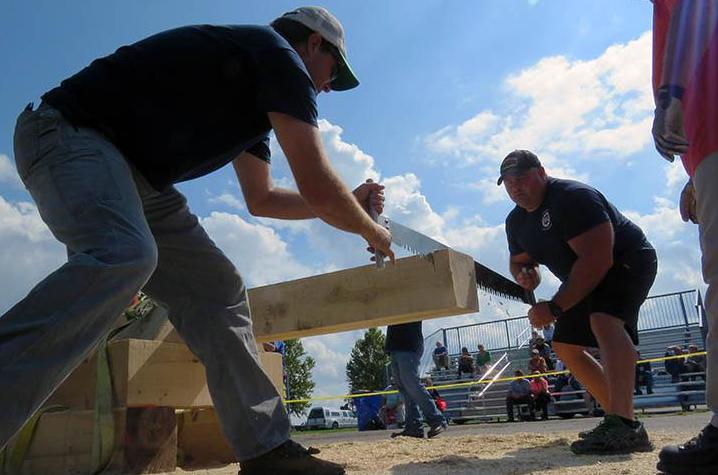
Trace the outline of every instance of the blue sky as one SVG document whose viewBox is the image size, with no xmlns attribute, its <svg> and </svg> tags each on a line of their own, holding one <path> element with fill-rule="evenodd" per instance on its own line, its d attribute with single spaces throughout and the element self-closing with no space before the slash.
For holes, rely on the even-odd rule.
<svg viewBox="0 0 718 475">
<path fill-rule="evenodd" d="M 653 150 L 650 138 L 651 104 L 650 63 L 652 4 L 647 0 L 604 0 L 599 2 L 556 0 L 323 2 L 344 24 L 350 61 L 361 82 L 359 89 L 320 96 L 321 133 L 331 159 L 350 187 L 370 177 L 387 183 L 387 214 L 474 256 L 478 260 L 506 274 L 508 258 L 502 221 L 512 206 L 502 188 L 495 186 L 498 163 L 513 148 L 530 148 L 538 154 L 551 175 L 582 179 L 594 185 L 641 226 L 659 251 L 660 269 L 654 293 L 701 286 L 696 228 L 680 222 L 675 201 L 685 179 L 681 166 L 665 163 Z M 133 0 L 75 1 L 6 0 L 0 6 L 0 172 L 0 266 L 7 270 L 0 275 L 0 312 L 7 309 L 64 259 L 63 250 L 44 226 L 14 171 L 12 136 L 16 116 L 25 105 L 97 57 L 163 29 L 195 23 L 265 23 L 301 3 L 250 0 L 238 1 Z M 287 222 L 252 218 L 246 211 L 232 169 L 226 168 L 211 175 L 179 186 L 211 235 L 237 265 L 250 285 L 260 285 L 366 263 L 363 241 L 315 221 Z M 317 360 L 318 394 L 337 394 L 345 389 L 344 366 L 359 331 L 306 339 L 304 344 Z M 425 335 L 440 327 L 494 319 L 526 309 L 480 296 L 480 314 L 425 322 Z M 295 186 L 282 155 L 275 145 L 272 174 L 279 184 Z M 538 295 L 550 296 L 558 282 L 546 275 Z"/>
</svg>

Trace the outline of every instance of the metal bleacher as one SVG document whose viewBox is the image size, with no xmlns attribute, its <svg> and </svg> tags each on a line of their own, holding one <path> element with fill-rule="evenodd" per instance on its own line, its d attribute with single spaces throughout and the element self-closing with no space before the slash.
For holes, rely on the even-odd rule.
<svg viewBox="0 0 718 475">
<path fill-rule="evenodd" d="M 440 393 L 447 403 L 446 415 L 454 423 L 460 424 L 470 421 L 499 421 L 507 418 L 505 401 L 509 382 L 501 381 L 491 382 L 492 379 L 511 376 L 518 367 L 526 372 L 530 351 L 525 337 L 529 325 L 526 316 L 504 320 L 442 329 L 424 339 L 427 351 L 422 359 L 424 373 L 429 373 L 435 386 L 474 382 L 474 384 L 440 389 Z M 705 346 L 705 321 L 700 293 L 694 290 L 649 297 L 642 307 L 639 317 L 639 349 L 642 360 L 663 357 L 668 346 L 678 345 L 686 349 L 690 343 L 702 350 Z M 704 374 L 682 374 L 679 382 L 671 382 L 671 376 L 666 373 L 663 362 L 654 362 L 651 369 L 654 376 L 653 394 L 634 395 L 634 406 L 639 410 L 654 408 L 688 408 L 705 403 L 705 387 Z M 567 386 L 563 392 L 555 393 L 551 383 L 552 400 L 548 411 L 550 415 L 567 418 L 579 414 L 601 413 L 595 402 L 584 390 L 576 391 Z M 503 355 L 509 365 L 499 364 L 479 381 L 472 375 L 459 375 L 456 362 L 462 345 L 474 350 L 480 342 L 491 352 L 494 362 Z M 432 363 L 431 353 L 437 340 L 443 341 L 450 354 L 450 369 L 437 370 Z"/>
</svg>

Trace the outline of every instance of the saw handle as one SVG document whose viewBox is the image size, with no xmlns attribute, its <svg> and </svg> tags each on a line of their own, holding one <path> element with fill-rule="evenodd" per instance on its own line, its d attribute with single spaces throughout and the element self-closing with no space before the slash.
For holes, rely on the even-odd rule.
<svg viewBox="0 0 718 475">
<path fill-rule="evenodd" d="M 371 204 L 374 193 L 370 193 L 367 199 L 367 209 L 370 216 L 373 221 L 381 226 L 380 216 L 372 206 Z M 380 251 L 375 249 L 374 255 L 376 267 L 380 269 L 385 268 L 385 255 Z M 373 180 L 370 178 L 366 180 L 366 183 L 373 183 Z"/>
<path fill-rule="evenodd" d="M 374 254 L 376 267 L 380 269 L 385 267 L 385 255 L 380 251 L 375 249 L 375 253 Z M 369 197 L 369 214 L 372 220 L 378 224 L 382 225 L 380 220 L 380 216 L 374 209 L 371 205 L 371 194 Z M 372 179 L 369 179 L 368 182 Z"/>
</svg>

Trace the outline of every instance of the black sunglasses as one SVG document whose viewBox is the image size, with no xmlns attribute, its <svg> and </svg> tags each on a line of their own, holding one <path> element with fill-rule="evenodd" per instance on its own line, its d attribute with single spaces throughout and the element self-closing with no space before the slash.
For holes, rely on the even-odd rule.
<svg viewBox="0 0 718 475">
<path fill-rule="evenodd" d="M 322 48 L 333 56 L 335 60 L 335 63 L 332 69 L 331 76 L 330 80 L 333 82 L 339 77 L 340 69 L 344 64 L 341 56 L 337 48 L 333 45 L 324 40 L 322 43 Z"/>
</svg>

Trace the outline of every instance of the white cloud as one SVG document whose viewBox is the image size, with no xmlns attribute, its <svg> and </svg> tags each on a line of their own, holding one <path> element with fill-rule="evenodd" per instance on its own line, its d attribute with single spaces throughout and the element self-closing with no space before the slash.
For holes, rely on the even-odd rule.
<svg viewBox="0 0 718 475">
<path fill-rule="evenodd" d="M 212 238 L 234 263 L 242 273 L 248 286 L 256 286 L 288 280 L 314 274 L 313 269 L 300 263 L 290 252 L 287 245 L 272 228 L 259 224 L 249 223 L 237 215 L 220 212 L 213 212 L 207 217 L 200 220 L 202 224 Z"/>
<path fill-rule="evenodd" d="M 245 206 L 243 202 L 232 193 L 223 193 L 216 196 L 210 197 L 208 201 L 213 204 L 219 204 L 223 205 L 239 210 L 244 210 Z"/>
<path fill-rule="evenodd" d="M 24 186 L 21 181 L 13 164 L 7 155 L 0 154 L 0 183 L 7 183 L 14 186 L 20 187 Z"/>
<path fill-rule="evenodd" d="M 685 223 L 681 219 L 674 201 L 656 196 L 654 209 L 649 213 L 642 215 L 631 210 L 623 213 L 643 229 L 652 245 L 656 248 L 659 262 L 659 272 L 651 293 L 653 294 L 698 288 L 705 288 L 701 278 L 700 252 L 697 233 L 697 226 Z"/>
<path fill-rule="evenodd" d="M 322 140 L 336 170 L 344 181 L 351 189 L 366 181 L 369 177 L 375 181 L 379 181 L 379 175 L 374 166 L 374 158 L 362 151 L 357 145 L 348 143 L 342 140 L 342 136 L 343 130 L 340 126 L 332 124 L 328 121 L 323 119 L 318 122 Z"/>
<path fill-rule="evenodd" d="M 675 163 L 665 162 L 666 192 L 668 196 L 678 196 L 679 190 L 681 190 L 687 181 L 687 175 L 682 165 L 679 161 L 673 162 Z"/>
<path fill-rule="evenodd" d="M 30 203 L 10 203 L 0 196 L 0 261 L 0 267 L 7 270 L 0 274 L 0 288 L 4 289 L 0 295 L 0 313 L 4 312 L 22 298 L 32 287 L 62 264 L 66 259 L 65 247 L 56 241 L 40 217 L 35 206 Z"/>
<path fill-rule="evenodd" d="M 502 157 L 513 148 L 526 148 L 534 151 L 543 158 L 553 154 L 553 160 L 546 162 L 556 169 L 571 173 L 571 168 L 564 163 L 564 156 L 570 153 L 573 163 L 577 154 L 586 158 L 592 155 L 624 157 L 643 149 L 650 141 L 650 125 L 652 106 L 650 79 L 651 33 L 647 32 L 635 40 L 607 48 L 603 54 L 593 60 L 572 60 L 564 56 L 545 57 L 534 65 L 506 78 L 503 85 L 510 100 L 504 112 L 484 110 L 460 124 L 446 126 L 426 137 L 424 141 L 428 149 L 435 154 L 450 155 L 465 164 L 493 164 L 495 169 Z M 490 203 L 493 194 L 484 196 Z"/>
</svg>

